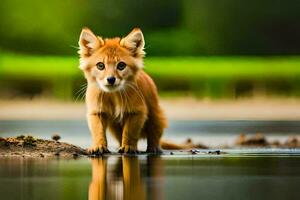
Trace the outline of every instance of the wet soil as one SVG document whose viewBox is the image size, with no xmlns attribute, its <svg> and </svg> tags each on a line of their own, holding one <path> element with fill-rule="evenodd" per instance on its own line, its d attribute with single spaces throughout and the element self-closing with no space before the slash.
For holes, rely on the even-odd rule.
<svg viewBox="0 0 300 200">
<path fill-rule="evenodd" d="M 23 135 L 16 137 L 0 138 L 0 157 L 14 157 L 16 156 L 40 158 L 47 157 L 54 157 L 71 158 L 75 158 L 87 154 L 86 150 L 74 145 L 63 142 L 60 142 L 55 140 L 51 140 L 37 139 L 31 136 L 24 136 Z"/>
<path fill-rule="evenodd" d="M 257 134 L 249 136 L 247 136 L 244 134 L 240 134 L 237 138 L 235 142 L 234 148 L 243 147 L 251 147 L 278 148 L 300 148 L 300 137 L 294 136 L 289 136 L 285 142 L 281 143 L 278 141 L 269 141 L 263 134 L 259 133 L 257 133 Z"/>
</svg>

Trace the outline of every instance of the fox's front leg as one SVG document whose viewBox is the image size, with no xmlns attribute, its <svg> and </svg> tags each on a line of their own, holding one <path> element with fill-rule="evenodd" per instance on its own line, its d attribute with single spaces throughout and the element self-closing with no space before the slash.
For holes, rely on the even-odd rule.
<svg viewBox="0 0 300 200">
<path fill-rule="evenodd" d="M 138 139 L 140 138 L 140 134 L 145 122 L 146 118 L 146 116 L 142 113 L 134 113 L 136 114 L 131 114 L 127 116 L 126 117 L 123 128 L 122 137 L 122 144 L 119 150 L 120 153 L 137 153 L 137 147 Z"/>
<path fill-rule="evenodd" d="M 87 115 L 87 119 L 90 131 L 92 136 L 93 144 L 91 148 L 89 150 L 90 153 L 100 153 L 100 154 L 104 153 L 108 153 L 106 136 L 107 120 L 103 115 L 96 113 L 91 113 Z"/>
</svg>

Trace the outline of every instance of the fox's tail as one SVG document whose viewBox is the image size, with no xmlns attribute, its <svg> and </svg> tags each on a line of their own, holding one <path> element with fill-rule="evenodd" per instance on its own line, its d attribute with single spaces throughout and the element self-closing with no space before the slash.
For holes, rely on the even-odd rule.
<svg viewBox="0 0 300 200">
<path fill-rule="evenodd" d="M 209 148 L 208 147 L 202 144 L 194 144 L 191 139 L 187 139 L 184 143 L 180 144 L 177 144 L 169 141 L 161 140 L 160 143 L 161 148 L 165 150 L 186 150 L 198 148 L 205 149 Z"/>
</svg>

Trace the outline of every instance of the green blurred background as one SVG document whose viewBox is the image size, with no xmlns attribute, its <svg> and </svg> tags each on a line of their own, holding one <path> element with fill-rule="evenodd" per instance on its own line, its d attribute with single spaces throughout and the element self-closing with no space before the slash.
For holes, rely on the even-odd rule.
<svg viewBox="0 0 300 200">
<path fill-rule="evenodd" d="M 0 70 L 1 98 L 5 99 L 18 98 L 30 98 L 42 96 L 64 100 L 71 100 L 78 97 L 78 91 L 85 81 L 78 67 L 77 43 L 81 28 L 86 26 L 90 28 L 96 33 L 104 37 L 125 36 L 133 27 L 140 27 L 145 35 L 147 56 L 145 69 L 154 78 L 162 95 L 171 96 L 191 95 L 200 98 L 220 99 L 262 96 L 273 97 L 300 97 L 300 0 L 254 0 L 250 1 L 234 0 L 95 0 L 53 0 L 49 1 L 33 0 L 1 0 L 0 7 Z"/>
</svg>

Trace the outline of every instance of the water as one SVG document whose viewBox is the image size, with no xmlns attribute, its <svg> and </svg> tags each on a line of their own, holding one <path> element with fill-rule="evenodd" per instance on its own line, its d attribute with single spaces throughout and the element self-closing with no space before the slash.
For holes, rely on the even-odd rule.
<svg viewBox="0 0 300 200">
<path fill-rule="evenodd" d="M 170 121 L 169 126 L 165 131 L 164 138 L 176 142 L 183 142 L 188 138 L 192 138 L 194 142 L 200 142 L 209 146 L 232 145 L 236 137 L 241 133 L 253 134 L 259 132 L 267 135 L 269 139 L 274 140 L 284 141 L 288 135 L 296 135 L 300 134 L 300 121 Z M 59 133 L 62 137 L 62 141 L 63 141 L 78 145 L 85 148 L 90 146 L 91 140 L 86 121 L 82 120 L 16 120 L 14 121 L 0 121 L 0 136 L 16 136 L 22 134 L 30 134 L 37 137 L 50 139 L 53 133 Z M 109 145 L 113 149 L 117 148 L 117 142 L 108 134 Z M 143 140 L 138 147 L 144 150 L 145 146 L 145 143 Z"/>
<path fill-rule="evenodd" d="M 137 156 L 129 156 L 111 155 L 96 159 L 82 158 L 75 160 L 52 159 L 0 158 L 0 199 L 20 199 L 24 200 L 45 199 L 93 199 L 129 199 L 136 200 L 151 199 L 155 200 L 166 199 L 220 199 L 224 200 L 257 199 L 300 199 L 300 149 L 259 149 L 233 149 L 221 150 L 224 154 L 216 155 L 206 154 L 207 150 L 202 150 L 198 155 L 192 155 L 188 153 L 177 152 L 173 155 L 165 154 L 161 156 L 148 156 L 144 154 Z M 252 134 L 258 132 L 264 133 L 270 138 L 283 140 L 288 135 L 298 135 L 300 131 L 300 123 L 295 121 L 280 122 L 276 121 L 171 121 L 170 126 L 166 131 L 165 138 L 181 141 L 188 137 L 207 144 L 218 144 L 230 142 L 241 132 Z M 89 146 L 90 142 L 89 132 L 84 121 L 0 121 L 0 136 L 9 136 L 30 133 L 35 136 L 49 139 L 53 133 L 59 132 L 63 140 L 72 143 L 85 147 Z M 144 148 L 144 142 L 139 145 Z"/>
<path fill-rule="evenodd" d="M 1 199 L 20 199 L 24 200 L 45 199 L 53 200 L 68 199 L 110 199 L 129 199 L 136 200 L 151 199 L 155 200 L 166 199 L 224 199 L 265 199 L 299 199 L 300 173 L 300 153 L 294 155 L 276 156 L 249 156 L 211 155 L 181 156 L 177 157 L 171 156 L 133 156 L 129 157 L 113 156 L 96 159 L 62 160 L 41 160 L 19 159 L 0 159 L 0 191 Z"/>
</svg>

